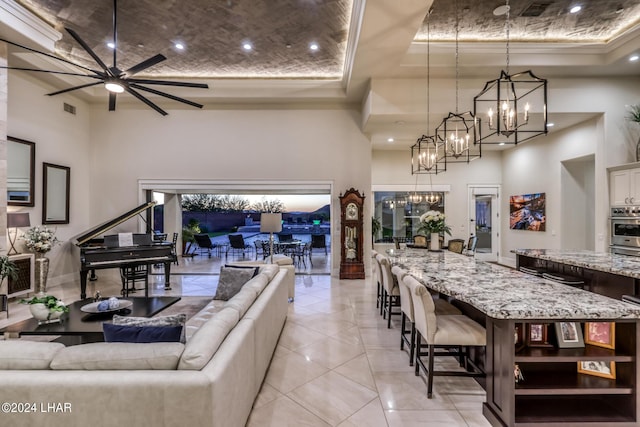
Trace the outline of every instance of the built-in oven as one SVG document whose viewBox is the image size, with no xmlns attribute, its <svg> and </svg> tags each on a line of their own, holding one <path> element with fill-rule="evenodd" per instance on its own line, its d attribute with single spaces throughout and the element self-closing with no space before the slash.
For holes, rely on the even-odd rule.
<svg viewBox="0 0 640 427">
<path fill-rule="evenodd" d="M 615 207 L 611 208 L 611 215 L 610 219 L 611 223 L 611 252 L 619 254 L 640 256 L 640 206 L 629 206 L 625 207 Z"/>
</svg>

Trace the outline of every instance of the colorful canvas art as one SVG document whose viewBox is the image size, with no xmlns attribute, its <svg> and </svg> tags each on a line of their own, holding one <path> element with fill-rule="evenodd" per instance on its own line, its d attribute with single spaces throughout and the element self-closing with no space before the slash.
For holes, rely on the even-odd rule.
<svg viewBox="0 0 640 427">
<path fill-rule="evenodd" d="M 545 193 L 537 193 L 535 194 L 530 194 L 510 196 L 510 229 L 537 231 L 545 231 L 546 218 L 545 213 Z"/>
</svg>

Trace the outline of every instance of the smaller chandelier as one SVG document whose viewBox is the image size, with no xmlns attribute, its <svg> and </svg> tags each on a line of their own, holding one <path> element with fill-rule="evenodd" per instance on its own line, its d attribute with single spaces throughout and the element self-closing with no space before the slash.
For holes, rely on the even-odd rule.
<svg viewBox="0 0 640 427">
<path fill-rule="evenodd" d="M 411 204 L 418 204 L 422 202 L 422 196 L 416 192 L 414 192 L 414 193 L 408 196 L 408 199 Z"/>
<path fill-rule="evenodd" d="M 475 142 L 479 139 L 479 122 L 470 111 L 462 113 L 454 113 L 450 112 L 447 116 L 436 129 L 436 136 L 444 146 L 445 157 L 444 162 L 446 168 L 446 163 L 467 163 L 481 157 L 481 145 Z"/>
<path fill-rule="evenodd" d="M 425 203 L 432 205 L 439 203 L 440 199 L 440 195 L 438 193 L 430 192 L 429 193 L 425 195 Z"/>
<path fill-rule="evenodd" d="M 444 160 L 445 155 L 444 150 L 444 143 L 438 143 L 437 137 L 422 135 L 411 148 L 412 174 L 437 174 L 446 171 L 446 164 Z"/>
</svg>

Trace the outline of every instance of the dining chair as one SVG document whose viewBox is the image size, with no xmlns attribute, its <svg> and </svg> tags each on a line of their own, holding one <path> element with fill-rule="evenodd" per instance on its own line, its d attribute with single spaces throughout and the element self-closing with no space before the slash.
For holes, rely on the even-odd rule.
<svg viewBox="0 0 640 427">
<path fill-rule="evenodd" d="M 386 318 L 387 322 L 387 328 L 391 328 L 391 315 L 401 315 L 401 310 L 397 311 L 393 311 L 394 306 L 400 309 L 400 296 L 399 287 L 395 280 L 395 279 L 391 272 L 391 267 L 389 259 L 385 256 L 378 254 L 377 259 L 380 264 L 382 274 L 383 296 L 383 318 Z"/>
<path fill-rule="evenodd" d="M 144 282 L 145 297 L 148 297 L 148 265 L 144 264 L 128 267 L 120 267 L 120 273 L 122 284 L 122 288 L 121 293 L 123 297 L 128 297 L 130 292 L 135 293 L 137 289 L 135 286 L 136 282 Z"/>
<path fill-rule="evenodd" d="M 416 333 L 416 343 L 421 343 L 422 339 L 426 342 L 428 351 L 423 353 L 418 345 L 415 354 L 415 375 L 419 376 L 421 369 L 427 376 L 427 397 L 432 399 L 433 391 L 433 376 L 459 376 L 484 377 L 485 373 L 478 368 L 469 358 L 468 346 L 486 346 L 486 329 L 465 315 L 438 315 L 435 310 L 435 305 L 431 295 L 427 288 L 411 275 L 404 275 L 403 282 L 408 287 L 413 302 Z M 465 370 L 449 370 L 435 371 L 434 366 L 434 356 L 457 356 Z M 428 356 L 427 366 L 422 360 L 421 356 Z M 435 351 L 443 348 L 449 351 Z"/>
<path fill-rule="evenodd" d="M 311 236 L 311 250 L 316 249 L 324 249 L 325 255 L 327 255 L 328 254 L 326 242 L 326 236 L 323 234 L 314 234 L 312 235 Z"/>
<path fill-rule="evenodd" d="M 381 272 L 381 268 L 379 263 L 377 259 L 378 252 L 372 249 L 372 257 L 373 275 L 372 275 L 374 282 L 376 285 L 376 308 L 380 310 L 380 314 L 382 314 L 382 297 L 383 293 Z"/>
<path fill-rule="evenodd" d="M 448 250 L 455 253 L 462 254 L 465 246 L 465 243 L 463 239 L 452 239 L 448 241 Z"/>
<path fill-rule="evenodd" d="M 418 234 L 413 236 L 413 243 L 415 247 L 427 247 L 427 237 L 423 235 Z"/>
<path fill-rule="evenodd" d="M 474 235 L 475 236 L 470 236 L 470 237 L 467 244 L 465 254 L 470 256 L 475 254 L 478 238 Z"/>
</svg>

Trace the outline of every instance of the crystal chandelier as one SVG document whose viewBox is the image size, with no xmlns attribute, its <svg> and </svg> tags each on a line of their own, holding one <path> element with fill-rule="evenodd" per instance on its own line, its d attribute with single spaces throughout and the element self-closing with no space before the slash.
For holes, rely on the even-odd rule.
<svg viewBox="0 0 640 427">
<path fill-rule="evenodd" d="M 473 160 L 481 157 L 481 146 L 477 143 L 479 130 L 478 125 L 479 120 L 469 111 L 460 113 L 458 108 L 459 92 L 459 27 L 458 4 L 457 0 L 455 1 L 456 14 L 455 55 L 455 98 L 456 106 L 455 113 L 450 112 L 447 116 L 436 129 L 436 137 L 444 146 L 444 160 L 445 168 L 447 162 L 452 163 L 467 163 Z"/>
<path fill-rule="evenodd" d="M 474 97 L 474 114 L 478 117 L 483 111 L 486 118 L 483 123 L 479 123 L 483 135 L 480 139 L 480 144 L 517 144 L 539 135 L 547 133 L 547 80 L 535 76 L 530 70 L 510 75 L 510 62 L 509 54 L 510 44 L 510 11 L 509 0 L 506 0 L 506 5 L 493 11 L 506 11 L 506 71 L 502 70 L 498 79 L 488 81 L 481 92 Z"/>
<path fill-rule="evenodd" d="M 411 148 L 412 174 L 437 174 L 446 171 L 446 165 L 444 149 L 444 144 L 438 140 L 435 136 L 422 135 Z M 430 29 L 429 20 L 432 10 L 428 11 L 427 19 L 426 66 L 427 75 L 426 90 L 426 121 L 427 133 L 429 128 L 430 106 Z M 419 197 L 414 192 L 415 198 Z M 416 187 L 417 185 L 417 176 L 416 178 Z"/>
</svg>

